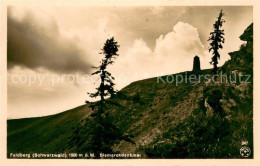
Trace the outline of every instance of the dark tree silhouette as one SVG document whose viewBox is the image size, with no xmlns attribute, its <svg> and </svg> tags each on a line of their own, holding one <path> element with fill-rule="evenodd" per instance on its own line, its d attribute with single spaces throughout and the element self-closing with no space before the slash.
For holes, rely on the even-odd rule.
<svg viewBox="0 0 260 166">
<path fill-rule="evenodd" d="M 193 66 L 193 72 L 196 74 L 198 74 L 201 69 L 200 66 L 200 59 L 197 55 L 194 57 Z"/>
<path fill-rule="evenodd" d="M 100 99 L 98 102 L 92 103 L 88 101 L 85 103 L 89 103 L 93 111 L 100 115 L 104 113 L 104 110 L 107 104 L 107 100 L 105 100 L 106 97 L 110 97 L 113 98 L 117 92 L 114 88 L 114 81 L 113 83 L 114 78 L 111 73 L 107 71 L 107 69 L 108 65 L 112 65 L 114 63 L 114 59 L 116 59 L 116 56 L 120 56 L 117 54 L 119 46 L 118 44 L 114 39 L 114 37 L 110 38 L 112 39 L 108 39 L 105 43 L 101 53 L 100 54 L 104 55 L 104 59 L 102 59 L 100 66 L 96 67 L 92 67 L 97 70 L 91 74 L 94 75 L 99 75 L 100 80 L 100 84 L 98 88 L 96 88 L 97 91 L 93 93 L 88 93 L 92 99 L 93 98 L 100 97 Z"/>
<path fill-rule="evenodd" d="M 225 21 L 225 20 L 221 18 L 225 15 L 224 14 L 221 10 L 218 17 L 217 16 L 217 20 L 213 25 L 213 27 L 214 31 L 210 33 L 210 37 L 209 37 L 208 41 L 210 41 L 209 53 L 210 52 L 212 51 L 213 57 L 211 59 L 213 60 L 209 63 L 212 64 L 213 64 L 213 73 L 216 74 L 217 74 L 217 69 L 218 59 L 220 59 L 219 49 L 221 49 L 223 48 L 222 43 L 226 42 L 225 41 L 224 36 L 224 30 L 220 29 Z"/>
<path fill-rule="evenodd" d="M 92 110 L 91 117 L 85 119 L 81 123 L 75 130 L 68 143 L 72 150 L 83 153 L 90 152 L 94 153 L 96 158 L 100 158 L 99 153 L 115 153 L 112 148 L 116 144 L 123 140 L 134 143 L 129 137 L 128 135 L 124 135 L 113 123 L 111 118 L 107 110 L 113 105 L 120 105 L 110 99 L 115 96 L 117 92 L 114 88 L 114 78 L 111 73 L 107 72 L 107 67 L 113 64 L 116 56 L 119 56 L 117 52 L 119 47 L 118 43 L 112 38 L 106 40 L 103 48 L 101 53 L 104 57 L 101 61 L 100 66 L 96 67 L 92 67 L 97 70 L 91 74 L 94 75 L 99 75 L 100 85 L 96 88 L 96 92 L 92 93 L 88 93 L 91 98 L 95 98 L 100 97 L 100 100 L 93 102 L 86 101 L 86 102 Z"/>
</svg>

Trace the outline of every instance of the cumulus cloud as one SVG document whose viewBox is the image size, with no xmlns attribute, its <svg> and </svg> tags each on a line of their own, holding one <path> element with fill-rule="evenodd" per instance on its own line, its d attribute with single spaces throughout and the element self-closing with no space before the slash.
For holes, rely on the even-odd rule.
<svg viewBox="0 0 260 166">
<path fill-rule="evenodd" d="M 201 42 L 198 34 L 198 30 L 194 27 L 187 23 L 179 22 L 173 27 L 173 31 L 168 33 L 165 36 L 161 35 L 156 41 L 155 54 L 157 54 L 161 56 L 176 56 L 179 54 L 183 54 L 188 53 L 187 57 L 191 54 L 198 54 L 203 55 L 203 49 L 204 47 Z"/>
<path fill-rule="evenodd" d="M 133 43 L 133 45 L 123 52 L 123 56 L 118 58 L 117 62 L 113 68 L 113 73 L 117 73 L 119 71 L 127 76 L 128 82 L 130 82 L 138 79 L 142 79 L 150 77 L 160 76 L 166 74 L 173 74 L 179 72 L 192 70 L 193 57 L 197 55 L 201 57 L 201 61 L 209 61 L 205 55 L 204 45 L 202 44 L 200 39 L 198 30 L 190 24 L 182 22 L 179 22 L 175 25 L 174 25 L 172 30 L 164 35 L 160 35 L 156 40 L 156 42 L 154 50 L 151 50 L 143 39 L 136 39 Z M 139 78 L 136 78 L 136 74 L 139 74 Z M 203 66 L 204 68 L 209 66 Z"/>
<path fill-rule="evenodd" d="M 178 22 L 173 28 L 173 30 L 165 35 L 161 35 L 156 41 L 156 45 L 154 51 L 154 53 L 156 57 L 158 62 L 162 63 L 166 68 L 167 72 L 173 72 L 171 73 L 177 72 L 191 70 L 194 55 L 198 55 L 200 57 L 204 57 L 204 46 L 201 42 L 197 28 L 196 28 L 188 23 L 180 22 Z"/>
<path fill-rule="evenodd" d="M 77 45 L 75 39 L 69 39 L 62 36 L 56 23 L 53 19 L 49 18 L 48 21 L 42 20 L 42 18 L 37 18 L 33 16 L 33 13 L 27 12 L 22 18 L 18 19 L 13 16 L 11 8 L 8 8 L 8 17 L 7 24 L 8 28 L 7 39 L 7 47 L 8 67 L 9 69 L 17 65 L 22 66 L 29 68 L 34 69 L 41 67 L 57 72 L 73 72 L 78 71 L 87 73 L 90 69 L 90 63 L 87 58 L 87 56 Z"/>
</svg>

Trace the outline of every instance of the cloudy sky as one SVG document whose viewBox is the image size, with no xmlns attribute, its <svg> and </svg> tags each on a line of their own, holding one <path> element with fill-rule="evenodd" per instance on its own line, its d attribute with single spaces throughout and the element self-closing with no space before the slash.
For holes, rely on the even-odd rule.
<svg viewBox="0 0 260 166">
<path fill-rule="evenodd" d="M 8 118 L 17 118 L 41 116 L 53 114 L 84 104 L 85 99 L 88 99 L 87 92 L 92 92 L 98 83 L 97 78 L 92 78 L 88 76 L 93 71 L 91 66 L 97 66 L 102 57 L 99 53 L 106 39 L 114 36 L 120 46 L 119 55 L 115 64 L 108 69 L 116 78 L 117 89 L 121 89 L 133 81 L 156 76 L 192 70 L 193 56 L 199 55 L 202 69 L 211 68 L 210 61 L 211 56 L 208 52 L 209 44 L 207 40 L 213 24 L 220 10 L 223 9 L 226 21 L 224 25 L 226 42 L 221 53 L 220 66 L 229 58 L 228 53 L 237 50 L 242 43 L 238 38 L 248 25 L 253 22 L 252 7 L 127 7 L 59 7 L 43 6 L 39 7 L 31 6 L 9 6 L 8 12 Z"/>
</svg>

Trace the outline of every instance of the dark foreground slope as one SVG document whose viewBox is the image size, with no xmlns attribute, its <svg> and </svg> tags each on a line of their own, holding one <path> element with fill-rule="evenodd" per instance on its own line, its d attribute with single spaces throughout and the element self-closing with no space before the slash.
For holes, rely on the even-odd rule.
<svg viewBox="0 0 260 166">
<path fill-rule="evenodd" d="M 193 106 L 197 101 L 194 95 L 190 91 L 195 91 L 199 95 L 200 91 L 194 88 L 192 84 L 182 84 L 177 86 L 173 83 L 157 83 L 157 78 L 153 78 L 145 80 L 132 83 L 121 91 L 133 98 L 133 100 L 119 101 L 123 107 L 113 107 L 110 111 L 114 118 L 114 123 L 123 131 L 133 135 L 137 145 L 141 145 L 145 142 L 150 142 L 157 132 L 155 132 L 159 126 L 163 124 L 167 127 L 173 123 L 177 123 L 190 114 L 194 108 Z M 86 105 L 82 105 L 82 106 L 54 115 L 44 117 L 7 120 L 8 132 L 8 152 L 19 152 L 23 153 L 42 152 L 54 153 L 68 151 L 67 141 L 81 120 L 85 119 L 91 113 L 91 109 Z M 128 147 L 133 152 L 138 146 Z M 166 81 L 166 76 L 161 78 Z M 183 75 L 187 75 L 186 73 L 182 73 Z M 182 104 L 185 100 L 186 104 Z M 128 151 L 128 148 L 123 150 Z M 188 96 L 193 95 L 193 97 Z"/>
<path fill-rule="evenodd" d="M 123 89 L 122 92 L 133 100 L 126 100 L 114 99 L 122 105 L 119 107 L 112 107 L 109 111 L 113 119 L 114 124 L 118 126 L 123 132 L 133 136 L 134 144 L 123 141 L 114 147 L 114 150 L 123 153 L 141 153 L 143 158 L 237 158 L 241 157 L 240 150 L 242 146 L 241 142 L 247 142 L 247 146 L 253 151 L 253 90 L 252 77 L 248 80 L 252 83 L 238 81 L 234 83 L 222 81 L 217 83 L 209 82 L 204 78 L 195 82 L 185 81 L 177 85 L 176 82 L 176 77 L 182 75 L 184 79 L 189 76 L 192 72 L 184 72 L 178 74 L 162 77 L 158 83 L 158 78 L 153 78 L 139 81 L 132 83 Z M 78 152 L 67 144 L 74 130 L 80 123 L 80 121 L 89 116 L 90 110 L 87 105 L 83 105 L 74 109 L 55 115 L 44 117 L 12 120 L 8 120 L 8 132 L 7 143 L 8 157 L 10 153 L 47 153 Z M 251 25 L 240 38 L 246 42 L 239 51 L 231 53 L 231 60 L 225 63 L 219 70 L 227 74 L 232 73 L 230 77 L 234 78 L 236 74 L 247 74 L 252 75 L 252 51 L 253 47 L 252 36 L 253 30 Z M 208 70 L 204 70 L 199 74 L 204 75 L 211 73 Z M 253 153 L 250 154 L 249 158 L 253 158 Z M 167 77 L 170 82 L 167 82 Z M 173 77 L 175 81 L 172 82 Z"/>
</svg>

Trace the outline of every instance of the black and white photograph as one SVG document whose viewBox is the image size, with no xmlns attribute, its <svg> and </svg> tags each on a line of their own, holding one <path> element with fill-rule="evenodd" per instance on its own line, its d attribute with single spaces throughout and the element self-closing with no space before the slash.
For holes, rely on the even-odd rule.
<svg viewBox="0 0 260 166">
<path fill-rule="evenodd" d="M 203 5 L 199 6 L 183 5 L 121 5 L 70 5 L 55 4 L 35 5 L 14 3 L 6 5 L 6 39 L 0 39 L 5 42 L 6 58 L 1 58 L 5 63 L 5 72 L 6 88 L 6 106 L 4 122 L 6 125 L 4 137 L 6 141 L 4 157 L 9 161 L 20 159 L 26 164 L 28 160 L 33 161 L 37 159 L 46 161 L 54 160 L 58 163 L 64 159 L 82 161 L 92 160 L 97 161 L 105 159 L 116 160 L 141 161 L 145 159 L 202 159 L 226 159 L 240 159 L 244 162 L 256 159 L 255 113 L 257 109 L 254 98 L 256 94 L 254 79 L 257 74 L 254 52 L 255 30 L 253 5 Z"/>
</svg>

